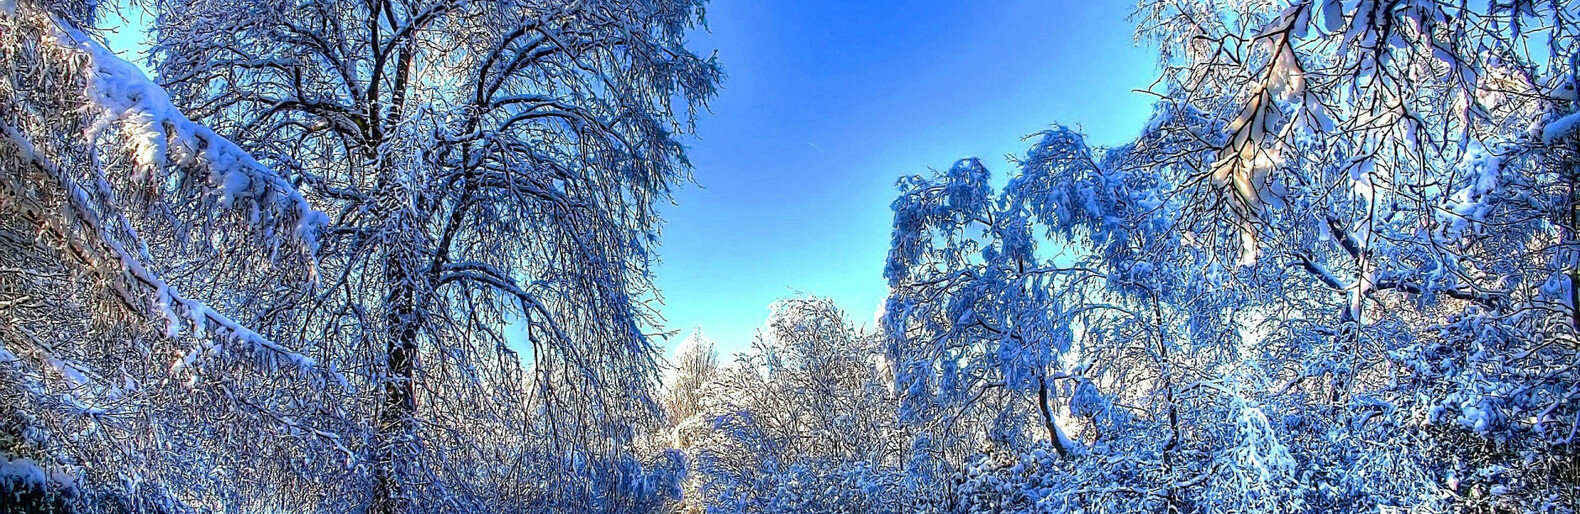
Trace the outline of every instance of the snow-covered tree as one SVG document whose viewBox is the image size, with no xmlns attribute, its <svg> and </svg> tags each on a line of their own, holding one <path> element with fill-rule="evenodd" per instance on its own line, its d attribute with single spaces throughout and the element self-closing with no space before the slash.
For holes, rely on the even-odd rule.
<svg viewBox="0 0 1580 514">
<path fill-rule="evenodd" d="M 348 407 L 369 432 L 355 464 L 366 479 L 347 481 L 335 496 L 384 512 L 417 508 L 488 508 L 496 502 L 522 502 L 551 509 L 620 508 L 627 494 L 638 494 L 613 463 L 627 453 L 633 423 L 659 413 L 648 393 L 657 377 L 656 351 L 650 340 L 649 250 L 659 226 L 653 208 L 688 171 L 676 134 L 689 128 L 690 114 L 712 96 L 721 74 L 715 64 L 684 47 L 686 30 L 699 20 L 702 4 L 689 0 L 638 2 L 473 2 L 460 0 L 259 2 L 219 0 L 160 1 L 155 48 L 158 73 L 178 103 L 288 176 L 331 220 L 321 236 L 319 288 L 289 299 L 292 310 L 280 313 L 345 370 L 359 394 Z M 472 464 L 493 460 L 499 451 L 518 464 L 502 468 Z M 504 328 L 519 325 L 524 342 L 513 348 Z"/>
<path fill-rule="evenodd" d="M 1283 277 L 1244 281 L 1262 319 L 1262 343 L 1288 358 L 1265 360 L 1279 392 L 1305 394 L 1312 420 L 1322 420 L 1329 451 L 1352 445 L 1331 424 L 1377 435 L 1408 427 L 1428 433 L 1427 439 L 1390 438 L 1396 448 L 1411 447 L 1437 476 L 1418 490 L 1435 490 L 1466 507 L 1516 510 L 1573 509 L 1577 500 L 1548 484 L 1576 477 L 1572 446 L 1580 399 L 1574 393 L 1576 378 L 1574 263 L 1576 144 L 1570 124 L 1580 32 L 1572 2 L 1515 2 L 1472 7 L 1446 2 L 1326 1 L 1268 5 L 1184 4 L 1143 8 L 1141 33 L 1164 47 L 1163 105 L 1152 127 L 1193 140 L 1156 159 L 1153 169 L 1188 197 L 1179 217 L 1202 247 L 1224 249 L 1219 240 L 1238 239 L 1237 262 L 1256 265 L 1242 274 L 1273 278 L 1269 268 L 1288 271 Z M 1359 449 L 1334 454 L 1340 466 L 1357 466 L 1382 452 Z M 1188 111 L 1228 125 L 1205 124 L 1167 114 Z M 1419 481 L 1410 472 L 1380 478 Z"/>
<path fill-rule="evenodd" d="M 987 168 L 977 159 L 965 159 L 934 178 L 910 177 L 900 180 L 901 196 L 894 204 L 895 228 L 886 273 L 892 291 L 883 313 L 883 327 L 890 336 L 889 355 L 896 363 L 896 387 L 904 392 L 903 418 L 957 428 L 952 445 L 973 449 L 983 439 L 1018 447 L 1024 438 L 1019 423 L 962 423 L 958 421 L 1002 418 L 1015 409 L 1038 413 L 1047 437 L 1061 455 L 1077 451 L 1058 425 L 1048 392 L 1060 376 L 1061 357 L 1069 350 L 1073 335 L 1061 304 L 1069 286 L 1059 276 L 1074 272 L 1038 258 L 1027 208 L 1007 196 L 992 193 Z M 971 429 L 991 427 L 990 433 L 971 433 Z"/>
<path fill-rule="evenodd" d="M 683 458 L 699 437 L 703 436 L 708 429 L 708 422 L 703 414 L 704 386 L 718 375 L 720 368 L 715 343 L 704 335 L 700 326 L 676 347 L 674 358 L 666 368 L 661 393 L 664 415 L 663 423 L 654 423 L 645 429 L 645 434 L 651 447 L 648 451 L 674 451 Z M 701 480 L 693 473 L 689 473 L 681 485 L 682 504 L 676 510 L 688 512 L 701 512 Z"/>
<path fill-rule="evenodd" d="M 1071 383 L 1060 392 L 1081 456 L 1055 433 L 1013 456 L 966 461 L 963 496 L 971 508 L 1070 511 L 1353 511 L 1385 508 L 1573 511 L 1577 498 L 1554 484 L 1574 481 L 1573 433 L 1577 418 L 1573 234 L 1575 149 L 1576 8 L 1568 3 L 1515 2 L 1482 8 L 1444 2 L 1334 2 L 1146 3 L 1137 14 L 1141 37 L 1160 45 L 1163 70 L 1154 118 L 1135 141 L 1115 148 L 1089 148 L 1075 132 L 1060 127 L 1043 134 L 1000 195 L 991 191 L 985 170 L 970 161 L 934 178 L 902 180 L 889 268 L 892 292 L 885 326 L 906 373 L 898 383 L 924 424 L 960 406 L 941 384 L 961 382 L 978 391 L 1013 385 L 1024 361 L 1038 374 Z M 1027 307 L 1004 301 L 1027 283 L 1056 291 Z M 1025 350 L 1010 333 L 1071 333 Z M 1016 253 L 1033 257 L 1024 266 L 995 264 Z"/>
<path fill-rule="evenodd" d="M 696 0 L 367 0 L 156 0 L 153 59 L 162 88 L 98 44 L 92 1 L 0 1 L 0 321 L 0 510 L 645 511 L 681 509 L 761 512 L 1152 512 L 1575 512 L 1580 424 L 1580 93 L 1580 10 L 1573 0 L 1513 0 L 1476 6 L 1434 0 L 1184 1 L 1140 4 L 1137 36 L 1160 50 L 1154 117 L 1130 143 L 1097 148 L 1067 126 L 1038 133 L 1001 183 L 976 158 L 900 182 L 886 276 L 890 289 L 876 333 L 857 329 L 829 299 L 779 301 L 750 350 L 724 366 L 700 333 L 683 343 L 667 377 L 649 334 L 658 328 L 649 267 L 659 225 L 654 209 L 689 170 L 679 139 L 722 79 L 716 63 L 685 48 L 704 6 Z"/>
<path fill-rule="evenodd" d="M 0 10 L 0 98 L 0 254 L 0 398 L 0 504 L 21 501 L 21 510 L 37 508 L 170 511 L 248 504 L 233 493 L 282 479 L 315 458 L 332 461 L 331 436 L 294 423 L 291 414 L 326 408 L 321 399 L 340 388 L 339 373 L 298 351 L 308 346 L 301 335 L 277 331 L 262 291 L 303 291 L 314 283 L 316 239 L 327 220 L 285 178 L 212 131 L 187 119 L 138 69 L 108 52 L 87 32 L 97 13 L 82 2 L 6 2 Z M 277 441 L 268 448 L 256 448 L 263 438 Z"/>
<path fill-rule="evenodd" d="M 830 299 L 812 297 L 778 301 L 750 350 L 719 370 L 702 388 L 701 411 L 683 425 L 690 432 L 686 451 L 693 464 L 694 497 L 686 504 L 722 512 L 907 512 L 912 499 L 939 493 L 906 481 L 907 438 L 896 424 L 897 402 L 888 385 L 891 380 L 876 338 L 855 328 Z"/>
<path fill-rule="evenodd" d="M 665 417 L 672 432 L 671 436 L 673 447 L 684 450 L 689 446 L 689 432 L 696 428 L 686 422 L 696 420 L 702 409 L 703 386 L 715 377 L 719 370 L 718 355 L 713 341 L 704 336 L 700 326 L 678 346 L 664 382 L 662 395 Z"/>
</svg>

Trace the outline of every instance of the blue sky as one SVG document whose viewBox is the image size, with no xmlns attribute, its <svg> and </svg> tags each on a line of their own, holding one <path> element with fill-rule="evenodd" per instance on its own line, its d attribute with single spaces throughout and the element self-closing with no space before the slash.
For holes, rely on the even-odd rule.
<svg viewBox="0 0 1580 514">
<path fill-rule="evenodd" d="M 716 0 L 708 5 L 708 32 L 695 35 L 691 47 L 705 53 L 716 49 L 728 76 L 709 116 L 699 120 L 699 138 L 689 143 L 697 186 L 681 189 L 667 209 L 656 282 L 664 296 L 667 327 L 681 332 L 665 345 L 672 348 L 697 325 L 727 354 L 745 348 L 774 300 L 808 293 L 832 298 L 860 324 L 869 324 L 887 289 L 881 272 L 889 243 L 896 178 L 948 166 L 958 158 L 980 156 L 1000 179 L 1009 169 L 1005 154 L 1022 155 L 1028 144 L 1020 139 L 1056 122 L 1080 126 L 1095 144 L 1118 144 L 1136 135 L 1150 112 L 1150 97 L 1130 91 L 1148 86 L 1154 75 L 1154 53 L 1133 43 L 1133 27 L 1125 20 L 1135 4 L 1117 0 L 964 2 L 960 1 Z"/>
<path fill-rule="evenodd" d="M 1153 51 L 1133 44 L 1132 27 L 1125 19 L 1135 5 L 1124 1 L 1009 0 L 992 2 L 943 1 L 715 0 L 707 6 L 708 31 L 696 31 L 690 46 L 703 54 L 716 50 L 728 78 L 689 143 L 696 183 L 677 190 L 674 204 L 660 210 L 666 219 L 655 280 L 665 299 L 666 328 L 680 331 L 663 344 L 670 351 L 697 326 L 717 342 L 723 355 L 746 348 L 774 300 L 805 294 L 831 297 L 859 324 L 868 324 L 888 290 L 881 273 L 889 242 L 896 178 L 948 166 L 962 157 L 982 157 L 1000 180 L 1009 169 L 1005 155 L 1022 155 L 1028 144 L 1021 139 L 1054 123 L 1079 125 L 1095 144 L 1118 144 L 1136 135 L 1151 109 L 1149 97 L 1131 91 L 1148 85 L 1154 76 Z M 124 7 L 132 28 L 110 36 L 108 45 L 142 66 L 143 58 L 125 51 L 140 47 L 141 27 L 152 21 Z M 110 13 L 103 25 L 121 25 L 120 19 Z"/>
</svg>

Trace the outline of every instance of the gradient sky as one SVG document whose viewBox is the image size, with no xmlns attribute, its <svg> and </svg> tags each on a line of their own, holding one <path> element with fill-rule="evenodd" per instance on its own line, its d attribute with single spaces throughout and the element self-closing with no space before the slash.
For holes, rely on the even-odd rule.
<svg viewBox="0 0 1580 514">
<path fill-rule="evenodd" d="M 1021 139 L 1056 122 L 1082 127 L 1094 144 L 1118 144 L 1136 136 L 1150 111 L 1150 97 L 1131 91 L 1148 86 L 1154 76 L 1154 52 L 1133 44 L 1133 27 L 1125 20 L 1135 4 L 1119 0 L 966 2 L 962 1 L 716 0 L 707 6 L 708 32 L 695 35 L 691 47 L 704 52 L 715 49 L 728 77 L 708 116 L 698 121 L 699 138 L 689 143 L 697 186 L 683 188 L 667 208 L 656 282 L 664 296 L 667 327 L 681 331 L 665 345 L 672 349 L 697 325 L 727 354 L 746 348 L 774 300 L 808 293 L 831 298 L 859 324 L 868 324 L 888 290 L 881 272 L 889 243 L 896 178 L 934 168 L 947 169 L 957 158 L 979 156 L 1000 179 L 1009 169 L 1006 154 L 1023 155 L 1029 144 Z"/>
<path fill-rule="evenodd" d="M 656 283 L 664 297 L 665 328 L 679 332 L 663 344 L 669 352 L 699 325 L 725 355 L 747 348 L 774 300 L 808 294 L 830 297 L 859 324 L 869 325 L 888 289 L 881 273 L 889 243 L 896 178 L 948 167 L 958 158 L 981 157 L 1002 184 L 1009 154 L 1022 155 L 1029 144 L 1021 139 L 1058 122 L 1081 127 L 1095 144 L 1119 144 L 1135 136 L 1150 111 L 1150 97 L 1131 91 L 1148 85 L 1154 76 L 1153 51 L 1134 45 L 1128 16 L 1135 4 L 1119 0 L 1009 0 L 989 2 L 926 0 L 715 0 L 707 6 L 708 29 L 696 31 L 690 46 L 703 54 L 716 50 L 728 78 L 689 143 L 696 184 L 681 188 L 661 211 L 665 218 Z M 107 45 L 142 66 L 144 58 L 127 51 L 140 48 L 142 29 L 150 20 L 134 9 L 121 9 L 128 21 L 109 13 L 103 25 L 130 27 L 110 36 Z"/>
</svg>

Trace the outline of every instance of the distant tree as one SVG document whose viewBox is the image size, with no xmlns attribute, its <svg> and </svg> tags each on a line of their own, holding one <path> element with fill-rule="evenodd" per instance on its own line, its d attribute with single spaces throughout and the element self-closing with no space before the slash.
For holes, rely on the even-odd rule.
<svg viewBox="0 0 1580 514">
<path fill-rule="evenodd" d="M 750 350 L 718 372 L 703 388 L 700 422 L 690 425 L 700 433 L 686 445 L 699 483 L 696 503 L 712 511 L 739 512 L 901 512 L 909 510 L 907 499 L 919 494 L 905 482 L 906 437 L 896 426 L 896 404 L 875 338 L 856 330 L 832 301 L 816 297 L 778 301 Z"/>
<path fill-rule="evenodd" d="M 651 444 L 658 449 L 678 450 L 683 457 L 708 430 L 709 422 L 703 414 L 704 387 L 718 376 L 720 369 L 715 343 L 704 335 L 699 326 L 676 348 L 674 358 L 667 368 L 663 382 L 661 395 L 665 415 L 663 421 L 648 429 L 650 439 L 658 439 Z M 676 509 L 683 512 L 702 512 L 701 479 L 694 473 L 688 473 L 682 484 L 682 502 Z M 687 461 L 688 469 L 696 463 Z"/>
<path fill-rule="evenodd" d="M 671 431 L 672 443 L 676 448 L 684 450 L 689 446 L 689 439 L 682 432 L 691 427 L 685 426 L 702 411 L 703 387 L 719 373 L 718 355 L 713 341 L 705 337 L 699 327 L 679 345 L 664 384 L 662 394 L 664 410 Z"/>
</svg>

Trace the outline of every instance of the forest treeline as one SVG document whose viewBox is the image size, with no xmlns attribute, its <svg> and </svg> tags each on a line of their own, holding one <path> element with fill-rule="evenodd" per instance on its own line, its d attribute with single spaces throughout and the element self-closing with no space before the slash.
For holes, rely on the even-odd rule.
<svg viewBox="0 0 1580 514">
<path fill-rule="evenodd" d="M 687 43 L 706 13 L 702 0 L 149 0 L 152 79 L 102 46 L 106 8 L 85 0 L 0 0 L 0 256 L 0 512 L 1573 512 L 1580 507 L 1580 339 L 1580 95 L 1580 7 L 1571 0 L 1509 0 L 1477 5 L 1435 0 L 1143 1 L 1132 16 L 1138 41 L 1159 52 L 1151 120 L 1125 145 L 1091 146 L 1077 129 L 1057 125 L 1027 138 L 1029 150 L 1001 165 L 972 159 L 897 181 L 884 306 L 869 327 L 817 296 L 780 300 L 745 352 L 724 357 L 698 332 L 662 359 L 662 297 L 651 282 L 664 202 L 691 177 L 682 142 L 723 84 L 723 66 Z"/>
</svg>

